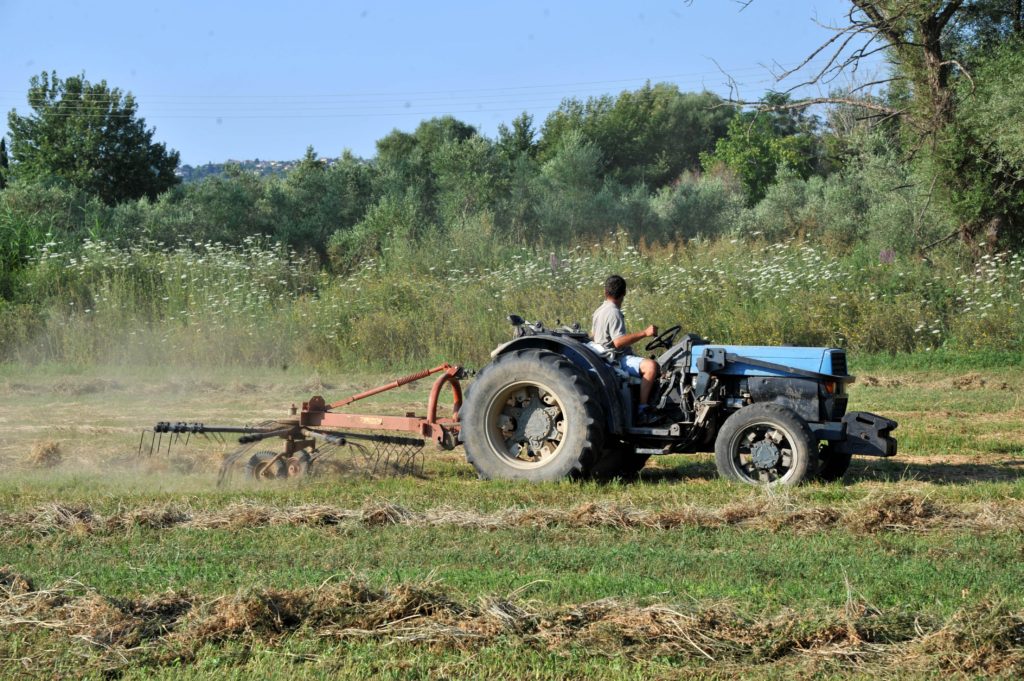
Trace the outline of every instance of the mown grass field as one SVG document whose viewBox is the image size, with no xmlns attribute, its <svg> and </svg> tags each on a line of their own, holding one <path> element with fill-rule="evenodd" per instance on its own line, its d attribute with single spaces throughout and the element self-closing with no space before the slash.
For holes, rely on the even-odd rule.
<svg viewBox="0 0 1024 681">
<path fill-rule="evenodd" d="M 1 676 L 160 678 L 496 678 L 619 678 L 993 675 L 1014 678 L 1024 673 L 1024 369 L 892 369 L 877 359 L 859 370 L 850 408 L 874 411 L 899 420 L 900 455 L 892 460 L 856 460 L 845 484 L 815 484 L 769 493 L 722 483 L 707 455 L 655 460 L 638 483 L 525 485 L 479 481 L 459 453 L 426 452 L 424 476 L 379 479 L 326 477 L 259 486 L 236 479 L 226 490 L 215 487 L 219 446 L 175 446 L 169 454 L 136 457 L 140 429 L 163 419 L 237 423 L 275 417 L 314 392 L 337 398 L 392 377 L 373 375 L 320 375 L 298 369 L 190 372 L 0 367 L 0 665 Z M 404 387 L 363 408 L 423 411 L 425 392 Z M 57 442 L 63 460 L 50 468 L 32 463 L 43 442 Z"/>
</svg>

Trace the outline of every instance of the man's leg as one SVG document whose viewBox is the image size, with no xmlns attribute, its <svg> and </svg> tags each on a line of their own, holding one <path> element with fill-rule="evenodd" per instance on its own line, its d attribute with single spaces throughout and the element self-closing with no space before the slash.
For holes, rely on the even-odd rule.
<svg viewBox="0 0 1024 681">
<path fill-rule="evenodd" d="M 658 366 L 656 362 L 650 359 L 643 359 L 639 368 L 641 379 L 640 393 L 639 397 L 641 405 L 648 404 L 653 387 L 658 374 Z"/>
<path fill-rule="evenodd" d="M 645 408 L 650 398 L 654 383 L 658 376 L 658 366 L 656 362 L 650 359 L 643 359 L 634 355 L 623 356 L 620 360 L 620 367 L 628 373 L 633 376 L 641 378 L 641 382 L 639 399 L 641 408 Z"/>
</svg>

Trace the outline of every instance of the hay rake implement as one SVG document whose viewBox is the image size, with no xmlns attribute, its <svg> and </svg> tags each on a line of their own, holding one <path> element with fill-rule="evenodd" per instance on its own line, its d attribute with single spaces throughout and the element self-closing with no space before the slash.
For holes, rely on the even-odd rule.
<svg viewBox="0 0 1024 681">
<path fill-rule="evenodd" d="M 332 468 L 340 472 L 363 471 L 376 475 L 417 475 L 423 472 L 423 445 L 430 440 L 443 449 L 451 450 L 458 444 L 459 426 L 458 416 L 462 401 L 461 380 L 467 372 L 461 367 L 445 363 L 329 404 L 321 395 L 313 396 L 299 408 L 293 404 L 287 417 L 244 426 L 214 425 L 196 422 L 161 422 L 143 432 L 139 447 L 140 457 L 169 451 L 174 444 L 182 442 L 187 445 L 194 435 L 226 444 L 228 435 L 238 435 L 239 447 L 225 457 L 218 474 L 218 485 L 228 482 L 237 468 L 242 467 L 246 477 L 261 480 L 302 477 Z M 336 410 L 359 401 L 415 382 L 437 374 L 430 392 L 426 416 L 408 412 L 403 416 L 348 413 Z M 452 416 L 438 417 L 438 407 L 442 392 L 447 385 L 452 393 Z M 333 455 L 343 449 L 354 455 L 344 460 Z M 284 442 L 276 447 L 258 445 L 279 440 Z"/>
</svg>

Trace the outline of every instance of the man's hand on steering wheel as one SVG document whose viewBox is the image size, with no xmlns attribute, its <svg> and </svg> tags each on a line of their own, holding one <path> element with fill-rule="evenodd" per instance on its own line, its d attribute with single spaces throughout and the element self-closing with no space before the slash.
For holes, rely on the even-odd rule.
<svg viewBox="0 0 1024 681">
<path fill-rule="evenodd" d="M 653 330 L 652 334 L 657 336 L 644 347 L 646 351 L 654 350 L 662 347 L 669 348 L 673 346 L 681 328 L 680 324 L 673 326 L 665 330 L 658 334 L 657 327 L 651 325 L 648 330 Z"/>
</svg>

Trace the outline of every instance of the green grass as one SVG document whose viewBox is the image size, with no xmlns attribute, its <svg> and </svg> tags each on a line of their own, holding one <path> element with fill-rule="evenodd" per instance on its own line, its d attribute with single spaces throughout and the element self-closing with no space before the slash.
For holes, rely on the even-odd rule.
<svg viewBox="0 0 1024 681">
<path fill-rule="evenodd" d="M 952 622 L 964 611 L 986 612 L 994 603 L 1012 613 L 1024 613 L 1024 563 L 1019 559 L 1023 528 L 1014 524 L 982 531 L 942 522 L 923 532 L 889 528 L 867 533 L 837 525 L 810 533 L 797 527 L 772 531 L 741 526 L 626 529 L 612 527 L 510 526 L 489 531 L 461 527 L 371 526 L 358 523 L 334 527 L 265 525 L 228 529 L 171 528 L 92 532 L 63 529 L 47 533 L 18 523 L 0 529 L 1 561 L 47 589 L 70 577 L 110 599 L 152 597 L 172 589 L 213 599 L 268 589 L 307 589 L 355 575 L 380 588 L 430 583 L 462 604 L 511 595 L 537 610 L 568 608 L 609 597 L 638 605 L 662 603 L 684 608 L 722 603 L 751 621 L 790 612 L 801 627 L 860 602 L 886 613 L 911 612 L 923 622 Z M 290 403 L 307 397 L 312 382 L 327 383 L 332 398 L 377 384 L 392 376 L 315 374 L 310 369 L 180 372 L 159 368 L 145 377 L 130 369 L 5 366 L 0 367 L 0 513 L 23 513 L 57 503 L 84 506 L 106 516 L 130 509 L 167 505 L 210 511 L 248 502 L 285 510 L 310 503 L 354 510 L 386 502 L 419 511 L 444 508 L 480 513 L 532 508 L 571 509 L 593 502 L 654 510 L 691 506 L 712 509 L 763 499 L 766 493 L 718 481 L 708 455 L 659 458 L 638 483 L 565 483 L 534 485 L 479 481 L 459 453 L 428 453 L 424 479 L 316 479 L 272 485 L 234 484 L 218 490 L 210 466 L 181 467 L 181 454 L 155 455 L 136 468 L 131 458 L 140 428 L 162 418 L 238 422 L 282 414 Z M 270 637 L 255 632 L 203 645 L 185 669 L 165 661 L 140 667 L 118 661 L 96 646 L 53 632 L 0 625 L 0 676 L 14 679 L 22 673 L 102 676 L 109 668 L 125 678 L 367 678 L 644 678 L 696 674 L 733 676 L 859 675 L 864 669 L 811 655 L 715 662 L 699 657 L 634 655 L 631 642 L 617 642 L 614 655 L 573 644 L 548 649 L 522 637 L 455 645 L 414 643 L 390 636 L 336 638 L 309 626 Z M 789 512 L 833 506 L 844 510 L 906 495 L 955 509 L 988 503 L 1009 507 L 1024 500 L 1024 370 L 1017 366 L 985 369 L 981 360 L 967 375 L 949 365 L 889 368 L 873 359 L 858 370 L 862 380 L 851 388 L 851 406 L 899 419 L 900 455 L 892 460 L 856 460 L 846 484 L 810 484 L 770 496 Z M 54 470 L 26 468 L 25 454 L 40 440 L 58 441 L 66 461 Z M 367 409 L 422 411 L 423 391 L 401 389 L 363 406 Z M 949 672 L 941 656 L 926 656 L 902 671 Z M 993 648 L 1014 673 L 1020 642 Z M 215 458 L 218 446 L 192 450 Z M 989 645 L 978 637 L 960 647 Z"/>
<path fill-rule="evenodd" d="M 978 536 L 964 531 L 922 535 L 895 533 L 870 538 L 839 529 L 808 535 L 787 532 L 772 533 L 730 528 L 711 530 L 680 528 L 671 532 L 576 528 L 514 529 L 483 532 L 476 529 L 391 527 L 333 532 L 319 528 L 268 527 L 243 530 L 191 530 L 137 531 L 124 536 L 59 534 L 44 538 L 15 534 L 5 536 L 5 560 L 47 585 L 70 575 L 108 595 L 122 597 L 174 589 L 212 596 L 263 587 L 300 588 L 354 572 L 378 587 L 436 580 L 472 601 L 490 595 L 506 595 L 529 584 L 528 597 L 551 605 L 592 601 L 611 596 L 630 600 L 682 603 L 691 599 L 731 600 L 753 611 L 841 606 L 849 597 L 847 587 L 880 608 L 904 606 L 928 615 L 947 615 L 962 606 L 964 590 L 994 598 L 1019 598 L 1018 587 L 1024 580 L 1024 567 L 1017 559 L 1022 537 L 1018 530 Z"/>
<path fill-rule="evenodd" d="M 876 353 L 854 354 L 850 356 L 850 371 L 855 374 L 867 371 L 883 371 L 889 373 L 896 371 L 920 371 L 967 372 L 989 370 L 1000 370 L 1008 367 L 1017 368 L 1024 366 L 1024 354 L 1017 352 L 975 349 L 968 351 L 940 347 L 934 350 L 906 353 Z"/>
</svg>

